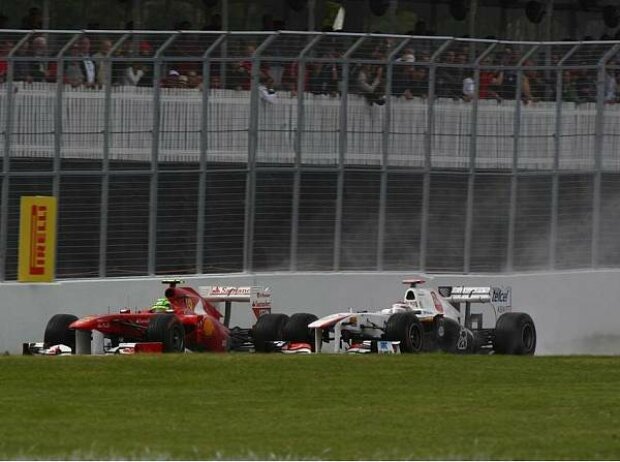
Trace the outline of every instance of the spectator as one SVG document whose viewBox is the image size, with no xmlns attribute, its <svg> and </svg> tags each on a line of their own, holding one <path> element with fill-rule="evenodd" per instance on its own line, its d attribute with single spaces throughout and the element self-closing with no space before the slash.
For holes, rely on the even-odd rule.
<svg viewBox="0 0 620 462">
<path fill-rule="evenodd" d="M 6 79 L 8 68 L 8 62 L 6 58 L 15 44 L 11 41 L 7 40 L 0 43 L 0 83 L 3 83 Z"/>
<path fill-rule="evenodd" d="M 377 65 L 373 65 L 365 63 L 359 69 L 357 76 L 357 81 L 360 92 L 366 99 L 369 104 L 374 104 L 383 105 L 385 102 L 383 72 L 383 66 Z"/>
<path fill-rule="evenodd" d="M 6 29 L 8 25 L 8 17 L 5 15 L 1 13 L 0 14 L 0 29 Z"/>
<path fill-rule="evenodd" d="M 488 70 L 481 70 L 480 74 L 479 93 L 479 99 L 489 99 L 493 98 L 501 102 L 501 98 L 498 93 L 503 83 L 503 72 L 492 71 L 487 69 Z M 486 59 L 483 64 L 490 64 L 490 60 Z"/>
<path fill-rule="evenodd" d="M 474 75 L 470 69 L 463 80 L 462 91 L 462 96 L 464 100 L 468 102 L 472 101 L 475 97 L 475 92 L 476 94 Z"/>
<path fill-rule="evenodd" d="M 161 85 L 164 88 L 182 88 L 186 86 L 187 80 L 187 76 L 182 76 L 176 69 L 171 69 L 168 73 L 167 77 L 162 80 Z"/>
<path fill-rule="evenodd" d="M 133 66 L 135 69 L 139 69 L 141 75 L 137 82 L 137 86 L 144 87 L 149 87 L 153 85 L 153 68 L 151 63 L 141 62 L 139 63 L 134 63 Z M 139 56 L 143 58 L 153 57 L 153 47 L 148 41 L 144 40 L 138 44 Z"/>
<path fill-rule="evenodd" d="M 28 82 L 50 82 L 55 81 L 57 66 L 55 62 L 43 60 L 48 57 L 47 40 L 42 36 L 37 36 L 31 41 L 30 49 L 32 57 L 38 58 L 38 60 L 25 63 L 23 71 L 25 71 L 25 80 Z M 27 53 L 27 49 L 25 47 L 23 52 Z"/>
<path fill-rule="evenodd" d="M 499 88 L 498 94 L 503 99 L 514 99 L 515 95 L 517 79 L 517 72 L 513 69 L 507 69 L 502 72 L 502 82 Z M 520 58 L 518 53 L 507 45 L 504 50 L 504 53 L 499 60 L 499 64 L 505 66 L 514 66 L 519 62 Z"/>
<path fill-rule="evenodd" d="M 458 71 L 453 67 L 438 67 L 436 73 L 436 96 L 442 98 L 460 99 L 462 87 L 462 82 L 459 78 Z M 454 51 L 447 51 L 444 62 L 450 65 L 455 64 L 456 56 Z"/>
<path fill-rule="evenodd" d="M 415 67 L 413 73 L 413 82 L 411 86 L 410 92 L 412 97 L 416 97 L 425 98 L 428 96 L 428 69 L 425 67 Z"/>
<path fill-rule="evenodd" d="M 248 44 L 245 49 L 245 55 L 247 58 L 233 66 L 231 78 L 233 88 L 237 90 L 249 90 L 251 86 L 251 80 L 253 64 L 251 58 L 254 55 L 256 48 L 254 44 Z M 259 74 L 259 81 L 264 82 L 270 79 L 268 72 L 268 67 L 262 62 Z"/>
<path fill-rule="evenodd" d="M 93 55 L 96 65 L 97 70 L 96 81 L 97 87 L 102 88 L 105 84 L 107 67 L 105 62 L 105 58 L 108 54 L 112 48 L 112 41 L 107 39 L 101 40 L 99 51 Z"/>
<path fill-rule="evenodd" d="M 96 85 L 97 71 L 97 67 L 90 54 L 90 39 L 86 36 L 82 36 L 78 41 L 79 56 L 82 58 L 80 62 L 83 75 L 83 83 L 88 88 L 94 88 Z"/>
<path fill-rule="evenodd" d="M 317 94 L 328 94 L 333 96 L 337 95 L 339 83 L 342 77 L 341 65 L 335 62 L 328 62 L 324 63 L 317 63 L 311 67 L 309 78 L 309 88 L 312 93 Z M 339 56 L 335 49 L 330 49 L 322 58 L 337 60 Z"/>
<path fill-rule="evenodd" d="M 81 86 L 84 81 L 84 76 L 80 61 L 80 55 L 79 46 L 76 44 L 74 44 L 69 51 L 69 56 L 70 58 L 67 62 L 64 75 L 65 82 L 75 88 Z"/>
<path fill-rule="evenodd" d="M 574 74 L 574 72 L 568 69 L 563 72 L 562 97 L 563 100 L 568 102 L 579 103 L 579 97 L 576 84 L 576 77 Z"/>
<path fill-rule="evenodd" d="M 126 68 L 123 80 L 123 84 L 129 86 L 138 86 L 142 80 L 144 76 L 144 71 L 140 63 L 130 63 L 128 67 Z"/>
<path fill-rule="evenodd" d="M 400 57 L 396 60 L 393 68 L 392 89 L 392 94 L 395 96 L 406 96 L 407 99 L 411 99 L 411 84 L 414 79 L 414 73 L 415 69 L 413 65 L 415 61 L 415 56 L 412 49 L 405 49 Z"/>
</svg>

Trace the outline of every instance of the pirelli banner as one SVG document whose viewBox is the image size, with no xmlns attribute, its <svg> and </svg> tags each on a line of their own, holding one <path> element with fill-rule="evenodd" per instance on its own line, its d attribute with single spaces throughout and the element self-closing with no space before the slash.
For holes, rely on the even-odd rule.
<svg viewBox="0 0 620 462">
<path fill-rule="evenodd" d="M 55 197 L 43 196 L 22 196 L 20 207 L 20 226 L 18 272 L 18 282 L 49 282 L 54 281 L 56 241 L 56 218 L 57 202 Z"/>
</svg>

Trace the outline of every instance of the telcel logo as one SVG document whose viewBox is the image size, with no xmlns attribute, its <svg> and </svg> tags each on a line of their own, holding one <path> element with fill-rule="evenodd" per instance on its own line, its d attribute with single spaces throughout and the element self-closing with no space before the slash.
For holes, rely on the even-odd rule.
<svg viewBox="0 0 620 462">
<path fill-rule="evenodd" d="M 47 206 L 37 205 L 31 206 L 31 244 L 29 264 L 29 273 L 32 275 L 40 275 L 44 274 L 47 249 Z"/>
<path fill-rule="evenodd" d="M 491 302 L 494 304 L 506 305 L 510 305 L 510 288 L 503 290 L 499 288 L 494 288 L 493 290 Z"/>
</svg>

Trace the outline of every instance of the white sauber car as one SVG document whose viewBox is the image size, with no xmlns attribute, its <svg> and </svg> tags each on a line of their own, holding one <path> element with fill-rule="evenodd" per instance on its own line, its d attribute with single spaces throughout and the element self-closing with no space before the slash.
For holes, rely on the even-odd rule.
<svg viewBox="0 0 620 462">
<path fill-rule="evenodd" d="M 456 353 L 490 353 L 524 355 L 534 355 L 536 344 L 536 330 L 532 318 L 525 313 L 511 311 L 511 288 L 487 287 L 466 287 L 462 286 L 431 288 L 421 287 L 425 281 L 421 279 L 409 279 L 402 282 L 408 285 L 402 301 L 389 308 L 371 312 L 346 312 L 329 315 L 307 325 L 314 333 L 313 351 L 320 352 L 324 342 L 333 342 L 333 352 L 366 353 L 372 352 L 389 353 L 415 353 L 433 351 L 442 351 Z M 476 304 L 475 308 L 489 306 L 494 316 L 491 326 L 484 327 L 482 313 L 472 312 L 472 304 Z M 286 352 L 287 346 L 281 350 Z"/>
</svg>

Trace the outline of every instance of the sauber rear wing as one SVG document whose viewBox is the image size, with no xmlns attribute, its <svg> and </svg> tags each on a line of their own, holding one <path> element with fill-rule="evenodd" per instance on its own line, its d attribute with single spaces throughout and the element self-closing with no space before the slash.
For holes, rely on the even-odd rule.
<svg viewBox="0 0 620 462">
<path fill-rule="evenodd" d="M 231 304 L 234 302 L 250 303 L 253 312 L 257 319 L 260 316 L 271 312 L 271 296 L 270 289 L 258 286 L 236 287 L 210 286 L 203 286 L 199 288 L 199 294 L 207 301 L 213 303 L 225 302 L 225 324 L 229 320 Z"/>
<path fill-rule="evenodd" d="M 506 311 L 511 308 L 511 296 L 512 292 L 510 287 L 486 287 L 446 286 L 437 288 L 441 295 L 448 301 L 452 303 L 489 303 L 496 308 L 503 308 L 499 311 Z"/>
</svg>

